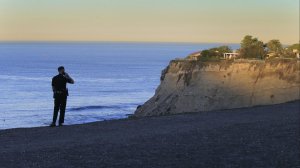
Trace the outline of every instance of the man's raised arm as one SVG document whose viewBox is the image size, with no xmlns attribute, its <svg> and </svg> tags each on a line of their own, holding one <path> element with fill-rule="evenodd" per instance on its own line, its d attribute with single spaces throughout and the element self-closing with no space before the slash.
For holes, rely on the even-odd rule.
<svg viewBox="0 0 300 168">
<path fill-rule="evenodd" d="M 66 74 L 64 75 L 66 78 L 68 83 L 73 84 L 76 82 L 70 77 L 68 73 L 64 73 Z"/>
</svg>

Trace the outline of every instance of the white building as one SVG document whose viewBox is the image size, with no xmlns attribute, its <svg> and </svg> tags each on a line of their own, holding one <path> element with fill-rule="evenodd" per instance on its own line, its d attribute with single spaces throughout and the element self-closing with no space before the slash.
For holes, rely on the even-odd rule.
<svg viewBox="0 0 300 168">
<path fill-rule="evenodd" d="M 293 53 L 296 54 L 297 58 L 300 58 L 299 50 L 297 49 L 293 49 Z"/>
<path fill-rule="evenodd" d="M 224 59 L 234 59 L 239 56 L 239 53 L 234 52 L 232 53 L 224 53 L 224 55 L 223 53 Z"/>
</svg>

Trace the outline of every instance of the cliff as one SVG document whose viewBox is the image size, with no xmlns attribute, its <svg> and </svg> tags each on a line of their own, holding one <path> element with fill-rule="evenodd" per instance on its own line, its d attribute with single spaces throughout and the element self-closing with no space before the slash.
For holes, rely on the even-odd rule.
<svg viewBox="0 0 300 168">
<path fill-rule="evenodd" d="M 155 95 L 143 105 L 138 107 L 134 115 L 138 117 L 141 116 L 148 116 L 163 115 L 181 113 L 207 111 L 257 106 L 258 105 L 264 105 L 277 104 L 300 99 L 300 62 L 296 60 L 284 60 L 276 59 L 267 61 L 257 60 L 227 60 L 211 62 L 205 62 L 184 59 L 182 60 L 173 60 L 162 72 L 161 79 L 161 83 L 157 89 Z"/>
</svg>

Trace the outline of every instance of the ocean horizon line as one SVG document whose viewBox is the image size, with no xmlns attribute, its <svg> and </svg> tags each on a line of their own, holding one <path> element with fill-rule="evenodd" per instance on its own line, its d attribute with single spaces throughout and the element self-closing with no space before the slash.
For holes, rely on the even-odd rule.
<svg viewBox="0 0 300 168">
<path fill-rule="evenodd" d="M 14 41 L 10 41 L 0 40 L 0 44 L 7 44 L 22 43 L 26 44 L 27 43 L 32 44 L 36 44 L 41 43 L 39 44 L 52 43 L 82 43 L 80 44 L 89 43 L 131 43 L 135 44 L 139 43 L 144 44 L 160 44 L 158 43 L 165 44 L 211 44 L 230 45 L 238 45 L 241 43 L 233 42 L 189 42 L 181 41 L 183 42 L 177 41 L 179 42 L 169 41 L 170 42 L 166 41 L 100 41 L 102 40 L 96 41 L 79 41 L 81 40 L 75 41 L 71 41 L 65 40 L 67 41 L 61 41 L 43 40 L 39 41 L 31 40 L 23 40 L 17 41 L 19 40 Z"/>
</svg>

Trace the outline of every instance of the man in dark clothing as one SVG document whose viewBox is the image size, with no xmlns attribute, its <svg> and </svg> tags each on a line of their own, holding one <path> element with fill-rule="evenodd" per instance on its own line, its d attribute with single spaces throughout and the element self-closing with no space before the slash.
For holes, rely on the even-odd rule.
<svg viewBox="0 0 300 168">
<path fill-rule="evenodd" d="M 74 80 L 66 73 L 64 67 L 62 66 L 61 65 L 58 69 L 59 74 L 53 77 L 52 80 L 52 87 L 53 91 L 54 105 L 53 120 L 51 125 L 49 126 L 54 127 L 55 127 L 58 114 L 59 110 L 60 111 L 59 122 L 59 126 L 62 126 L 64 122 L 65 111 L 66 107 L 67 99 L 68 94 L 67 83 L 74 84 Z"/>
</svg>

